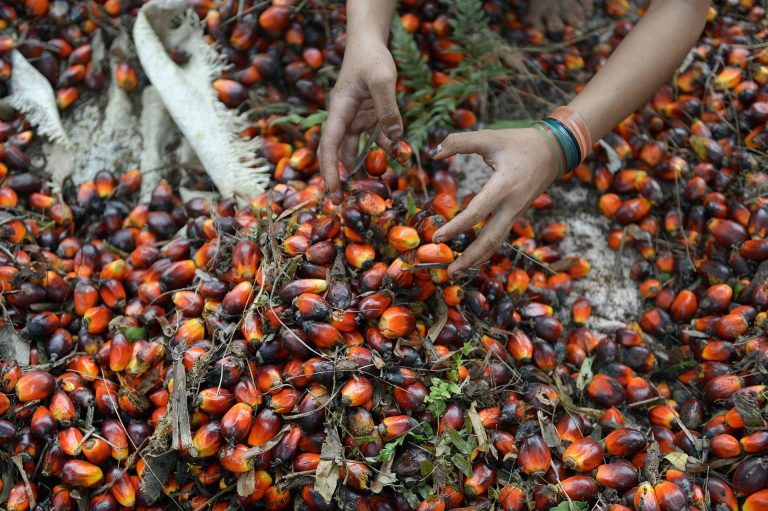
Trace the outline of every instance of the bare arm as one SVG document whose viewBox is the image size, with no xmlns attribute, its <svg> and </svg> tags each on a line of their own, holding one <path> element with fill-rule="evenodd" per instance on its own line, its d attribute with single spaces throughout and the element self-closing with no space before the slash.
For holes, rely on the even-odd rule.
<svg viewBox="0 0 768 511">
<path fill-rule="evenodd" d="M 391 23 L 397 4 L 397 0 L 348 0 L 347 5 L 347 30 L 348 40 L 351 41 L 371 37 L 376 37 L 381 43 L 386 44 L 388 39 Z"/>
<path fill-rule="evenodd" d="M 581 93 L 570 102 L 569 106 L 581 114 L 590 130 L 593 140 L 599 139 L 626 117 L 638 108 L 672 75 L 701 33 L 705 24 L 709 0 L 655 0 L 645 15 L 614 52 L 604 66 L 590 81 Z"/>
<path fill-rule="evenodd" d="M 491 215 L 475 241 L 449 268 L 450 273 L 461 271 L 487 260 L 507 237 L 510 225 L 555 178 L 557 161 L 544 135 L 532 128 L 496 130 L 452 134 L 443 141 L 432 156 L 441 159 L 459 153 L 478 153 L 496 170 L 487 183 L 465 210 L 436 232 L 433 239 L 442 242 L 452 239 Z M 705 24 L 709 0 L 655 0 L 647 13 L 583 90 L 569 105 L 583 117 L 593 140 L 597 140 L 647 100 L 671 75 L 698 38 Z"/>
</svg>

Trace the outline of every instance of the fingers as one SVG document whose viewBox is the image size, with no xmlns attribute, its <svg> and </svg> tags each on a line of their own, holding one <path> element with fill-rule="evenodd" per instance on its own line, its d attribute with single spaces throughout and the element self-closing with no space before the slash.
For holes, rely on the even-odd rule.
<svg viewBox="0 0 768 511">
<path fill-rule="evenodd" d="M 585 16 L 589 16 L 593 14 L 594 4 L 592 0 L 581 0 L 581 4 L 583 8 Z"/>
<path fill-rule="evenodd" d="M 491 219 L 487 222 L 477 238 L 448 268 L 448 274 L 451 276 L 464 271 L 485 261 L 491 257 L 497 249 L 507 238 L 510 227 L 518 211 L 514 204 L 508 203 L 495 213 Z"/>
<path fill-rule="evenodd" d="M 564 0 L 562 3 L 562 17 L 571 25 L 577 28 L 582 27 L 585 21 L 584 10 L 580 2 L 576 0 Z"/>
<path fill-rule="evenodd" d="M 386 152 L 390 154 L 391 150 L 392 140 L 385 135 L 380 131 L 375 141 L 378 146 Z"/>
<path fill-rule="evenodd" d="M 545 31 L 542 23 L 542 19 L 543 9 L 547 2 L 540 2 L 530 2 L 526 15 L 525 20 L 526 24 L 528 24 L 533 28 L 541 32 Z"/>
<path fill-rule="evenodd" d="M 480 154 L 485 156 L 491 144 L 489 138 L 490 134 L 486 129 L 481 131 L 461 133 L 454 133 L 449 135 L 437 146 L 429 150 L 430 157 L 434 159 L 443 159 L 458 154 Z"/>
<path fill-rule="evenodd" d="M 353 134 L 348 134 L 343 139 L 338 153 L 341 160 L 348 172 L 352 171 L 356 161 L 357 157 L 358 144 L 360 139 L 359 135 Z"/>
<path fill-rule="evenodd" d="M 376 113 L 384 134 L 391 139 L 399 138 L 403 132 L 402 121 L 395 97 L 395 88 L 396 74 L 387 72 L 372 78 L 368 83 L 368 87 L 372 97 Z"/>
<path fill-rule="evenodd" d="M 504 199 L 501 174 L 495 172 L 481 190 L 470 202 L 466 209 L 460 213 L 450 221 L 435 232 L 433 237 L 434 243 L 444 242 L 453 239 L 459 234 L 471 228 L 499 207 Z"/>
<path fill-rule="evenodd" d="M 321 172 L 325 182 L 327 190 L 333 202 L 337 204 L 342 200 L 341 184 L 338 172 L 338 152 L 346 132 L 346 127 L 352 122 L 357 109 L 358 103 L 354 98 L 341 94 L 332 99 L 329 115 L 321 137 L 319 158 Z"/>
<path fill-rule="evenodd" d="M 561 38 L 565 31 L 565 27 L 561 18 L 560 13 L 558 9 L 553 9 L 546 13 L 545 19 L 545 23 L 547 28 L 547 31 L 553 39 L 558 40 Z"/>
</svg>

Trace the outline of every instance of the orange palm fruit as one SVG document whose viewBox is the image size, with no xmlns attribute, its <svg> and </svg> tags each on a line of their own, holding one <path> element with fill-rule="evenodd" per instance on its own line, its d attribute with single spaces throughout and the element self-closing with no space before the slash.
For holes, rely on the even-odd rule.
<svg viewBox="0 0 768 511">
<path fill-rule="evenodd" d="M 31 504 L 29 494 L 26 485 L 23 481 L 18 481 L 11 489 L 4 507 L 9 511 L 25 511 L 29 510 Z M 29 482 L 33 500 L 37 502 L 37 485 L 33 482 Z"/>
<path fill-rule="evenodd" d="M 723 505 L 720 506 L 731 511 L 738 511 L 738 500 L 731 486 L 725 480 L 713 475 L 706 480 L 706 490 L 708 491 L 711 503 L 715 506 Z"/>
<path fill-rule="evenodd" d="M 587 388 L 587 393 L 590 399 L 596 403 L 606 407 L 617 406 L 621 405 L 626 400 L 626 390 L 616 379 L 601 373 L 597 373 L 593 378 Z"/>
<path fill-rule="evenodd" d="M 592 310 L 592 306 L 588 299 L 582 297 L 577 299 L 574 303 L 572 307 L 572 317 L 574 324 L 579 325 L 584 325 L 589 319 L 591 315 Z"/>
<path fill-rule="evenodd" d="M 748 236 L 747 230 L 735 221 L 725 219 L 713 218 L 707 224 L 707 231 L 721 244 L 727 247 L 739 244 L 747 240 Z"/>
<path fill-rule="evenodd" d="M 111 449 L 108 443 L 102 439 L 93 437 L 91 437 L 84 441 L 81 446 L 81 451 L 87 460 L 96 465 L 99 466 L 103 465 L 111 456 Z"/>
<path fill-rule="evenodd" d="M 614 430 L 605 437 L 603 441 L 607 453 L 613 456 L 627 458 L 643 450 L 647 444 L 647 440 L 644 434 L 637 430 L 625 428 L 620 428 Z"/>
<path fill-rule="evenodd" d="M 116 82 L 120 88 L 127 92 L 131 92 L 135 90 L 138 85 L 138 77 L 136 72 L 129 62 L 125 61 L 121 61 L 117 66 L 115 73 Z"/>
<path fill-rule="evenodd" d="M 65 462 L 62 468 L 60 476 L 63 483 L 71 486 L 75 486 L 89 488 L 99 483 L 103 478 L 103 474 L 101 469 L 95 465 L 83 460 L 72 459 Z"/>
<path fill-rule="evenodd" d="M 339 330 L 330 324 L 312 321 L 305 321 L 302 325 L 309 341 L 319 348 L 330 348 L 342 343 L 343 339 L 342 335 Z"/>
<path fill-rule="evenodd" d="M 17 397 L 20 402 L 27 402 L 37 400 L 45 400 L 53 394 L 56 386 L 56 380 L 50 373 L 39 370 L 33 370 L 26 373 L 17 380 L 15 387 Z"/>
<path fill-rule="evenodd" d="M 614 217 L 617 222 L 623 225 L 631 223 L 637 223 L 646 217 L 650 211 L 652 205 L 650 201 L 642 196 L 638 198 L 632 198 L 623 202 L 615 212 Z"/>
<path fill-rule="evenodd" d="M 225 447 L 219 454 L 220 464 L 228 471 L 237 474 L 248 472 L 253 466 L 254 462 L 254 458 L 247 458 L 246 454 L 249 450 L 248 446 L 242 444 L 238 444 L 233 447 Z"/>
<path fill-rule="evenodd" d="M 294 408 L 301 398 L 302 394 L 298 389 L 292 388 L 283 388 L 269 397 L 269 407 L 273 409 L 275 412 L 282 415 L 291 413 Z"/>
<path fill-rule="evenodd" d="M 518 462 L 525 473 L 529 475 L 539 474 L 543 474 L 550 468 L 551 456 L 549 449 L 542 438 L 538 435 L 531 435 L 520 441 L 518 447 Z"/>
<path fill-rule="evenodd" d="M 254 290 L 251 282 L 245 281 L 238 284 L 227 293 L 221 303 L 223 310 L 229 314 L 240 314 L 250 305 L 254 298 Z"/>
<path fill-rule="evenodd" d="M 284 285 L 278 293 L 279 296 L 282 301 L 288 303 L 298 296 L 303 293 L 308 293 L 321 294 L 327 290 L 327 282 L 323 279 L 296 279 Z"/>
<path fill-rule="evenodd" d="M 604 452 L 603 447 L 590 437 L 584 437 L 573 442 L 567 447 L 562 456 L 563 461 L 570 469 L 580 472 L 587 472 L 592 470 L 602 463 Z"/>
<path fill-rule="evenodd" d="M 56 101 L 57 105 L 61 110 L 65 110 L 69 108 L 79 97 L 79 89 L 76 87 L 64 87 L 56 90 Z"/>
<path fill-rule="evenodd" d="M 402 306 L 392 306 L 385 310 L 379 320 L 379 329 L 382 335 L 388 339 L 395 339 L 409 335 L 413 331 L 416 326 L 416 320 L 414 314 L 408 307 Z"/>
<path fill-rule="evenodd" d="M 68 424 L 75 418 L 76 414 L 75 406 L 68 394 L 61 390 L 56 390 L 52 396 L 48 405 L 51 413 L 57 422 L 64 425 Z"/>
<path fill-rule="evenodd" d="M 327 301 L 318 294 L 310 293 L 303 293 L 293 300 L 293 305 L 296 310 L 299 317 L 304 320 L 326 321 L 330 319 L 331 313 L 331 308 Z"/>
<path fill-rule="evenodd" d="M 368 153 L 364 161 L 364 166 L 367 173 L 372 176 L 382 176 L 387 170 L 387 156 L 383 149 L 377 148 L 373 148 Z"/>
<path fill-rule="evenodd" d="M 376 254 L 375 249 L 370 244 L 356 243 L 349 243 L 345 249 L 345 257 L 347 262 L 354 268 L 362 270 L 366 270 L 370 268 L 375 260 Z"/>
<path fill-rule="evenodd" d="M 263 445 L 274 437 L 278 433 L 282 426 L 282 420 L 278 414 L 268 408 L 263 408 L 256 416 L 248 436 L 248 445 L 253 446 Z"/>
<path fill-rule="evenodd" d="M 221 425 L 218 421 L 211 421 L 200 427 L 195 433 L 192 439 L 192 448 L 190 452 L 195 458 L 203 458 L 215 455 L 223 445 L 223 441 Z"/>
<path fill-rule="evenodd" d="M 419 247 L 421 242 L 418 231 L 415 228 L 406 226 L 395 225 L 389 230 L 387 238 L 390 245 L 398 251 L 401 252 L 405 252 Z"/>
<path fill-rule="evenodd" d="M 573 500 L 586 501 L 595 497 L 599 490 L 598 484 L 596 482 L 592 477 L 581 475 L 575 475 L 562 480 L 559 485 L 560 492 L 567 496 Z"/>
<path fill-rule="evenodd" d="M 268 31 L 277 31 L 286 29 L 290 22 L 292 12 L 291 8 L 273 5 L 264 10 L 259 16 L 258 21 L 261 28 Z"/>
<path fill-rule="evenodd" d="M 704 396 L 706 400 L 712 402 L 729 398 L 733 393 L 743 388 L 744 386 L 744 381 L 742 377 L 734 375 L 721 375 L 711 378 L 704 386 Z"/>
<path fill-rule="evenodd" d="M 373 392 L 373 386 L 370 380 L 361 376 L 359 377 L 354 377 L 348 381 L 341 389 L 341 395 L 342 403 L 346 406 L 354 407 L 355 406 L 361 406 L 367 403 L 372 398 Z"/>
<path fill-rule="evenodd" d="M 130 508 L 135 505 L 136 497 L 136 491 L 131 482 L 130 475 L 118 467 L 112 467 L 107 473 L 106 478 L 106 482 L 111 485 L 109 490 L 119 505 Z"/>
<path fill-rule="evenodd" d="M 768 488 L 753 493 L 747 497 L 742 506 L 742 511 L 759 511 L 768 508 Z"/>
<path fill-rule="evenodd" d="M 659 507 L 659 503 L 655 493 L 654 488 L 649 482 L 643 482 L 638 487 L 633 500 L 634 507 L 636 511 L 658 511 Z"/>
<path fill-rule="evenodd" d="M 378 432 L 382 437 L 382 439 L 388 442 L 405 434 L 410 431 L 417 429 L 419 423 L 413 418 L 406 415 L 392 415 L 394 416 L 385 417 L 377 427 Z"/>
<path fill-rule="evenodd" d="M 526 507 L 527 498 L 525 490 L 520 486 L 513 483 L 509 483 L 500 490 L 498 498 L 502 511 L 523 511 Z"/>
<path fill-rule="evenodd" d="M 223 79 L 218 79 L 213 82 L 213 89 L 217 92 L 219 100 L 227 106 L 233 108 L 238 106 L 248 98 L 248 90 L 239 82 L 233 80 Z"/>
<path fill-rule="evenodd" d="M 637 470 L 632 464 L 625 460 L 619 460 L 615 462 L 598 466 L 595 474 L 595 478 L 597 482 L 607 487 L 620 491 L 625 491 L 636 485 L 638 480 Z"/>
</svg>

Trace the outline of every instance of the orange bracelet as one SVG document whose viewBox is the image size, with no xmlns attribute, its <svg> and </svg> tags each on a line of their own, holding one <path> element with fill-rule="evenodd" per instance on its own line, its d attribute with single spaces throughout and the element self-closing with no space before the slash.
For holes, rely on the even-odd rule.
<svg viewBox="0 0 768 511">
<path fill-rule="evenodd" d="M 570 130 L 577 142 L 581 155 L 581 160 L 584 160 L 592 148 L 591 136 L 583 117 L 571 108 L 567 106 L 560 106 L 547 116 L 560 122 Z"/>
</svg>

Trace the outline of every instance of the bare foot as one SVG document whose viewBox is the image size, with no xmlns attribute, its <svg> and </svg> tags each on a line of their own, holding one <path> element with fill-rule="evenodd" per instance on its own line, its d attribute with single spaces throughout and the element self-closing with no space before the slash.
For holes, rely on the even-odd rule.
<svg viewBox="0 0 768 511">
<path fill-rule="evenodd" d="M 593 0 L 531 0 L 524 20 L 534 28 L 546 33 L 555 38 L 563 36 L 566 22 L 576 28 L 581 28 L 586 21 L 587 17 L 593 13 Z"/>
</svg>

